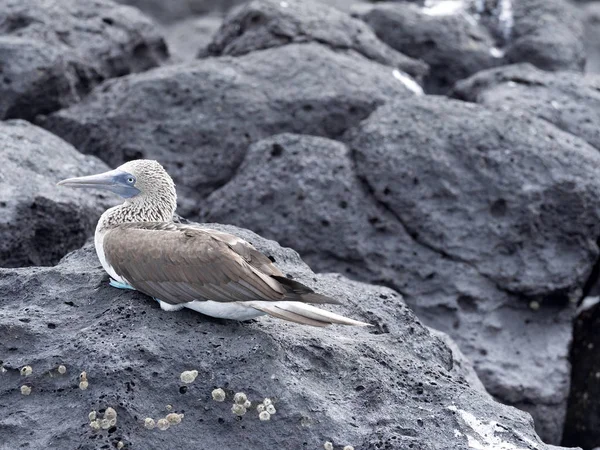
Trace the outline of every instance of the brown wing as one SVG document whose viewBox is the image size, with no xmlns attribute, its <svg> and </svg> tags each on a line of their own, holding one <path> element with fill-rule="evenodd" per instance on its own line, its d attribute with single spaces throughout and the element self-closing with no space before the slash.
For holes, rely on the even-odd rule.
<svg viewBox="0 0 600 450">
<path fill-rule="evenodd" d="M 271 276 L 282 277 L 281 273 L 268 258 L 246 242 L 230 234 L 191 226 L 171 223 L 135 223 L 116 226 L 104 235 L 103 246 L 106 259 L 117 274 L 125 279 L 136 289 L 149 295 L 172 304 L 184 303 L 196 300 L 211 300 L 225 302 L 259 300 L 276 301 L 290 298 L 285 286 Z"/>
</svg>

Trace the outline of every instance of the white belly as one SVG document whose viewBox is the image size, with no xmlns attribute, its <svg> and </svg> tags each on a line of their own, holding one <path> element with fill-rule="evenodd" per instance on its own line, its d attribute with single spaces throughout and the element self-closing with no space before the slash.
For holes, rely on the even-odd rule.
<svg viewBox="0 0 600 450">
<path fill-rule="evenodd" d="M 95 249 L 99 260 L 104 270 L 108 273 L 111 278 L 120 283 L 129 284 L 126 280 L 118 275 L 108 263 L 106 259 L 103 247 L 103 240 L 105 232 L 99 230 L 102 220 L 100 220 L 97 226 L 94 238 Z"/>
<path fill-rule="evenodd" d="M 266 314 L 265 313 L 243 304 L 243 302 L 236 302 L 228 303 L 212 301 L 194 301 L 183 304 L 184 306 L 193 310 L 212 317 L 227 319 L 238 320 L 240 321 L 249 320 Z"/>
</svg>

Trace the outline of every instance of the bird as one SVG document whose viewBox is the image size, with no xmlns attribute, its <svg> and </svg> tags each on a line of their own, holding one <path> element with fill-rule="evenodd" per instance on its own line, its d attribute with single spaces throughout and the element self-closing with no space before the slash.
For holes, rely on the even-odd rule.
<svg viewBox="0 0 600 450">
<path fill-rule="evenodd" d="M 153 160 L 139 159 L 124 163 L 116 169 L 100 174 L 66 179 L 58 182 L 59 186 L 75 188 L 93 188 L 107 190 L 123 198 L 124 202 L 107 210 L 101 215 L 95 231 L 94 244 L 99 261 L 110 278 L 109 284 L 115 288 L 137 290 L 155 299 L 164 311 L 176 311 L 185 307 L 216 318 L 246 321 L 266 314 L 283 320 L 319 327 L 335 324 L 362 326 L 370 325 L 314 306 L 316 304 L 340 304 L 337 300 L 318 293 L 300 282 L 287 278 L 271 260 L 248 242 L 235 235 L 193 224 L 178 223 L 173 220 L 177 205 L 177 195 L 174 181 L 160 163 Z"/>
</svg>

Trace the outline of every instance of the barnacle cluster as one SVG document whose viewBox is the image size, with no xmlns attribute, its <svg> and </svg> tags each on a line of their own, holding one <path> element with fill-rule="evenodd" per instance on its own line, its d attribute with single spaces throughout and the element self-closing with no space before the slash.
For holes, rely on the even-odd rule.
<svg viewBox="0 0 600 450">
<path fill-rule="evenodd" d="M 102 419 L 98 417 L 98 413 L 96 411 L 92 411 L 88 414 L 88 418 L 90 421 L 90 426 L 95 432 L 101 429 L 105 429 L 107 430 L 117 425 L 117 414 L 116 410 L 109 406 L 104 412 Z"/>
<path fill-rule="evenodd" d="M 87 375 L 85 371 L 83 371 L 80 375 L 80 380 L 79 387 L 81 390 L 85 390 L 88 388 L 89 384 L 87 379 Z"/>
<path fill-rule="evenodd" d="M 234 403 L 231 409 L 232 413 L 238 416 L 243 416 L 247 412 L 247 408 L 252 404 L 248 401 L 246 393 L 239 392 L 234 395 Z"/>
<path fill-rule="evenodd" d="M 192 370 L 190 371 L 185 371 L 181 373 L 180 378 L 181 382 L 188 384 L 194 382 L 196 378 L 198 375 L 198 371 L 196 370 Z"/>
<path fill-rule="evenodd" d="M 259 419 L 262 421 L 266 421 L 270 420 L 271 416 L 276 413 L 276 410 L 271 399 L 269 398 L 265 398 L 262 403 L 257 406 L 257 410 L 259 414 Z"/>
<path fill-rule="evenodd" d="M 169 413 L 163 418 L 159 419 L 156 421 L 149 417 L 144 420 L 144 427 L 150 430 L 156 428 L 162 431 L 167 430 L 172 425 L 176 425 L 180 423 L 184 417 L 184 414 L 173 413 Z"/>
</svg>

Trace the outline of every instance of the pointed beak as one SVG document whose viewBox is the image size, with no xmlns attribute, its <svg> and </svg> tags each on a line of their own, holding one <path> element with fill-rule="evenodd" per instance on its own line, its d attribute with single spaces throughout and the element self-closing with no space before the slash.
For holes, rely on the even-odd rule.
<svg viewBox="0 0 600 450">
<path fill-rule="evenodd" d="M 132 183 L 128 182 L 134 180 L 133 175 L 118 169 L 117 169 L 100 174 L 66 179 L 57 183 L 58 186 L 62 186 L 74 188 L 93 188 L 107 190 L 117 194 L 124 198 L 130 198 L 135 196 L 141 192 Z"/>
<path fill-rule="evenodd" d="M 58 186 L 62 186 L 76 188 L 91 188 L 108 189 L 116 184 L 118 181 L 117 175 L 124 173 L 113 169 L 113 171 L 106 172 L 104 173 L 95 175 L 72 178 L 65 179 L 57 183 Z"/>
</svg>

